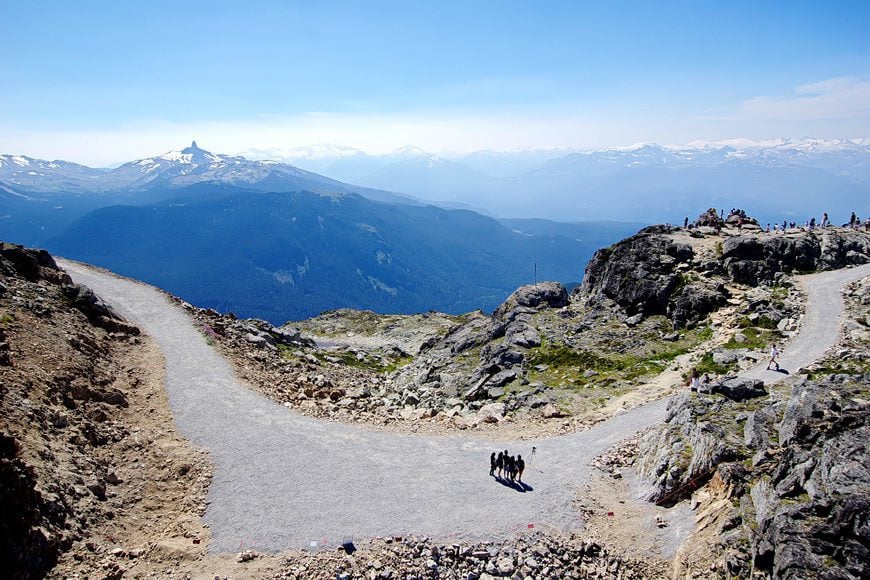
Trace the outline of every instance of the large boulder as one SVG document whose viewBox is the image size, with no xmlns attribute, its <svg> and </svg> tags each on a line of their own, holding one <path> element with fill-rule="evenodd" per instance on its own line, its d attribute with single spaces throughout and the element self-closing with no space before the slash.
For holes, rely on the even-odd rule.
<svg viewBox="0 0 870 580">
<path fill-rule="evenodd" d="M 137 327 L 127 322 L 113 311 L 111 307 L 107 304 L 88 287 L 80 284 L 67 284 L 62 289 L 63 293 L 73 306 L 85 315 L 91 323 L 110 332 L 118 332 L 137 336 L 141 331 Z"/>
<path fill-rule="evenodd" d="M 688 244 L 674 241 L 669 236 L 649 233 L 639 233 L 608 248 L 598 250 L 588 264 L 582 284 L 576 292 L 581 299 L 592 301 L 608 298 L 616 302 L 630 315 L 640 313 L 647 315 L 666 313 L 669 301 L 681 282 L 676 267 L 693 259 L 695 253 Z"/>
<path fill-rule="evenodd" d="M 522 286 L 512 293 L 495 311 L 493 315 L 497 319 L 503 317 L 518 307 L 522 307 L 538 309 L 549 308 L 561 308 L 568 304 L 568 294 L 566 289 L 561 283 L 545 281 L 535 284 Z"/>
<path fill-rule="evenodd" d="M 703 318 L 709 313 L 725 305 L 727 298 L 727 291 L 722 287 L 718 289 L 712 289 L 705 286 L 692 284 L 685 286 L 679 293 L 669 306 L 668 313 L 675 327 L 679 328 Z"/>
<path fill-rule="evenodd" d="M 738 402 L 767 395 L 763 380 L 740 378 L 726 379 L 715 387 L 715 391 L 720 393 L 729 399 Z"/>
<path fill-rule="evenodd" d="M 715 208 L 710 208 L 698 217 L 695 223 L 695 225 L 702 227 L 711 227 L 715 228 L 720 227 L 724 224 L 724 220 L 720 218 Z"/>
<path fill-rule="evenodd" d="M 46 280 L 56 284 L 71 283 L 70 279 L 66 272 L 59 268 L 51 255 L 45 250 L 28 248 L 18 245 L 0 242 L 0 273 L 11 276 L 17 274 L 30 281 Z"/>
</svg>

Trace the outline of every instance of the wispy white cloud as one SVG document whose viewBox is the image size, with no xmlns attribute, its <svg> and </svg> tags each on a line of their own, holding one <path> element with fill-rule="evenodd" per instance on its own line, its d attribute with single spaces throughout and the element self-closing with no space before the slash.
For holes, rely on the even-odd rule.
<svg viewBox="0 0 870 580">
<path fill-rule="evenodd" d="M 149 156 L 184 147 L 193 139 L 202 147 L 218 153 L 234 153 L 252 148 L 292 148 L 318 143 L 349 145 L 374 154 L 390 152 L 409 144 L 434 152 L 467 151 L 482 149 L 512 149 L 537 146 L 564 147 L 613 145 L 636 140 L 631 121 L 578 115 L 531 116 L 521 117 L 506 114 L 478 115 L 415 114 L 411 115 L 355 115 L 332 113 L 327 114 L 288 116 L 273 115 L 235 121 L 178 123 L 150 120 L 99 131 L 61 131 L 25 130 L 0 126 L 0 151 L 51 159 L 65 159 L 87 164 L 102 166 Z"/>
<path fill-rule="evenodd" d="M 94 166 L 105 166 L 182 148 L 195 138 L 200 146 L 218 153 L 234 153 L 254 148 L 293 148 L 318 143 L 348 145 L 373 154 L 390 152 L 406 145 L 415 145 L 434 153 L 534 147 L 595 148 L 642 142 L 677 144 L 698 140 L 711 141 L 740 137 L 755 139 L 812 136 L 826 138 L 849 138 L 870 136 L 870 80 L 857 77 L 841 77 L 798 86 L 785 95 L 753 97 L 721 108 L 714 114 L 701 115 L 697 110 L 663 110 L 653 105 L 560 103 L 558 107 L 514 107 L 472 112 L 466 111 L 421 110 L 377 114 L 316 110 L 293 115 L 263 113 L 235 120 L 175 122 L 147 119 L 98 130 L 42 129 L 0 122 L 0 153 L 24 154 L 49 159 L 66 159 Z"/>
<path fill-rule="evenodd" d="M 796 87 L 792 94 L 781 96 L 759 96 L 743 101 L 737 108 L 734 116 L 764 119 L 800 121 L 805 120 L 840 119 L 870 116 L 870 80 L 861 79 L 856 77 L 840 77 L 803 85 Z"/>
</svg>

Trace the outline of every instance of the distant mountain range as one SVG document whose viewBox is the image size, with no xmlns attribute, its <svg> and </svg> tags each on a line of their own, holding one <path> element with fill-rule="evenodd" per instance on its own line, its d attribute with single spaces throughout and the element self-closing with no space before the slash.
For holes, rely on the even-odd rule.
<svg viewBox="0 0 870 580">
<path fill-rule="evenodd" d="M 642 224 L 618 223 L 563 224 L 541 220 L 498 221 L 468 210 L 449 210 L 424 203 L 409 196 L 343 183 L 284 163 L 213 154 L 192 144 L 189 148 L 131 162 L 108 172 L 61 161 L 44 161 L 21 156 L 0 155 L 0 240 L 43 246 L 57 254 L 91 263 L 158 285 L 194 303 L 281 323 L 344 307 L 371 309 L 389 313 L 408 313 L 434 309 L 455 313 L 496 307 L 517 285 L 548 278 L 568 284 L 579 283 L 586 262 L 595 250 L 635 231 Z"/>
<path fill-rule="evenodd" d="M 569 221 L 591 218 L 671 222 L 694 216 L 711 206 L 727 209 L 739 206 L 750 210 L 764 221 L 788 219 L 801 221 L 825 211 L 844 220 L 852 210 L 864 216 L 870 213 L 870 139 L 830 140 L 805 138 L 756 141 L 737 139 L 712 143 L 694 143 L 679 147 L 650 144 L 586 151 L 555 149 L 499 152 L 484 151 L 452 156 L 437 156 L 409 146 L 388 155 L 371 156 L 352 148 L 325 145 L 285 151 L 275 150 L 245 152 L 262 159 L 270 157 L 359 184 L 410 194 L 424 199 L 460 202 L 499 217 L 531 216 Z"/>
<path fill-rule="evenodd" d="M 378 201 L 418 205 L 424 203 L 413 197 L 345 183 L 280 162 L 248 160 L 242 157 L 214 154 L 199 148 L 194 141 L 190 147 L 123 164 L 115 169 L 106 171 L 63 161 L 46 161 L 18 155 L 0 155 L 0 230 L 7 238 L 28 245 L 42 244 L 74 220 L 100 207 L 119 204 L 138 205 L 163 201 L 175 197 L 179 189 L 198 184 L 208 184 L 212 187 L 199 189 L 205 195 L 228 189 L 238 188 L 250 191 L 275 192 L 307 191 L 333 193 L 354 193 Z"/>
</svg>

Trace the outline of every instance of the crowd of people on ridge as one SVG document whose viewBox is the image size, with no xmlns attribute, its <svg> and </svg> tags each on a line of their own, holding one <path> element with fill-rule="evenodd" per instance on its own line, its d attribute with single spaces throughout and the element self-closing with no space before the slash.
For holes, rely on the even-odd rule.
<svg viewBox="0 0 870 580">
<path fill-rule="evenodd" d="M 729 223 L 735 225 L 738 231 L 742 231 L 744 225 L 756 222 L 747 216 L 745 210 L 733 207 L 726 218 L 724 209 L 720 209 L 717 214 L 716 208 L 711 208 L 697 220 L 690 222 L 688 217 L 684 218 L 683 229 L 692 229 L 704 225 L 715 227 L 718 235 L 722 228 Z M 826 211 L 820 221 L 813 217 L 806 220 L 802 226 L 798 222 L 785 220 L 781 223 L 769 223 L 761 230 L 769 233 L 774 233 L 800 229 L 807 231 L 814 231 L 818 229 L 825 229 L 833 226 Z M 856 230 L 862 227 L 862 220 L 852 211 L 848 224 L 841 226 Z M 870 232 L 870 218 L 863 220 L 864 229 Z M 761 224 L 757 225 L 761 228 Z"/>
</svg>

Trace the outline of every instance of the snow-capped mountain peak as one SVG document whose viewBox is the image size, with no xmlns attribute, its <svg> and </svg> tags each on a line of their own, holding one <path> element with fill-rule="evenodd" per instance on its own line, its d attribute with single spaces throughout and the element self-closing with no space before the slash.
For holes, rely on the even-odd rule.
<svg viewBox="0 0 870 580">
<path fill-rule="evenodd" d="M 388 157 L 395 158 L 421 157 L 428 158 L 434 157 L 434 155 L 418 147 L 410 145 L 408 145 L 395 150 Z"/>
</svg>

